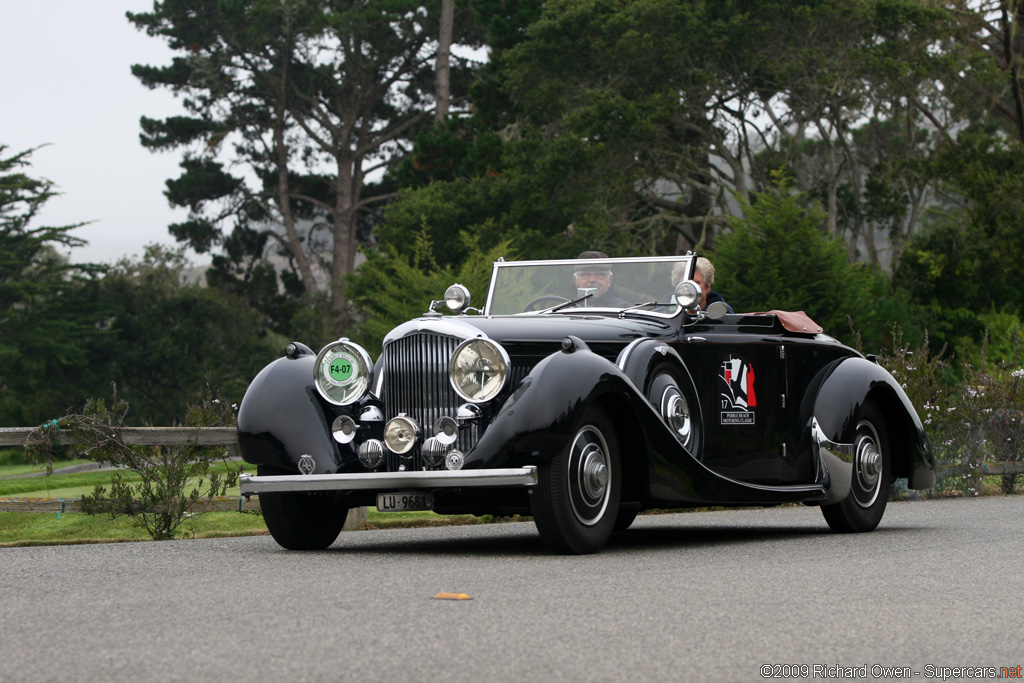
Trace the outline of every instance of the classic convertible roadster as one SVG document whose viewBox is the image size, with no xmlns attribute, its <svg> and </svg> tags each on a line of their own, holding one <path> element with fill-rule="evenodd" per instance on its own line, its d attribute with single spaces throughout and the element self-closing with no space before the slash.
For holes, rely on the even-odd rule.
<svg viewBox="0 0 1024 683">
<path fill-rule="evenodd" d="M 455 284 L 421 316 L 389 332 L 375 364 L 365 349 L 343 337 L 317 352 L 295 341 L 253 380 L 238 411 L 238 437 L 243 460 L 257 465 L 257 475 L 242 475 L 241 494 L 258 496 L 270 534 L 285 549 L 321 549 L 335 542 L 350 507 L 500 515 L 531 514 L 544 542 L 554 553 L 577 554 L 599 552 L 614 532 L 627 529 L 642 509 L 706 506 L 769 506 L 797 502 L 820 507 L 829 526 L 837 532 L 868 532 L 880 524 L 892 479 L 905 477 L 911 489 L 934 485 L 934 462 L 920 419 L 899 384 L 878 363 L 837 342 L 801 312 L 727 314 L 720 302 L 700 311 L 701 289 L 693 279 L 694 255 L 672 257 L 496 262 L 483 310 L 472 309 L 467 288 Z"/>
</svg>

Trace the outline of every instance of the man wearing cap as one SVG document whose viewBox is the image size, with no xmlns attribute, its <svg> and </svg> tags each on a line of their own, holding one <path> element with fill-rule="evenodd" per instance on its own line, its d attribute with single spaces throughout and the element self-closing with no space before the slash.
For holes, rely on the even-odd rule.
<svg viewBox="0 0 1024 683">
<path fill-rule="evenodd" d="M 629 306 L 629 303 L 613 295 L 610 290 L 613 282 L 613 272 L 608 264 L 581 264 L 577 265 L 574 274 L 574 284 L 577 290 L 577 296 L 582 296 L 589 290 L 594 290 L 593 295 L 577 304 L 582 307 L 611 307 L 620 308 Z M 578 259 L 601 259 L 608 258 L 604 252 L 589 250 L 579 254 Z"/>
</svg>

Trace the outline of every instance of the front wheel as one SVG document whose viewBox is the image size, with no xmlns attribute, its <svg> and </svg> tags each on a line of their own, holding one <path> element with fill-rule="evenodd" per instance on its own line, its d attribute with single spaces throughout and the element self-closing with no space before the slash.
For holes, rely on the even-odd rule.
<svg viewBox="0 0 1024 683">
<path fill-rule="evenodd" d="M 855 533 L 873 531 L 882 519 L 886 505 L 891 475 L 891 453 L 885 423 L 881 412 L 874 403 L 865 403 L 861 411 L 855 434 L 855 448 L 850 493 L 842 502 L 821 507 L 823 516 L 832 530 L 841 533 Z"/>
<path fill-rule="evenodd" d="M 327 491 L 325 492 L 263 493 L 259 495 L 260 507 L 270 534 L 279 545 L 290 550 L 319 550 L 329 547 L 337 538 L 344 524 L 348 511 L 342 493 Z M 258 476 L 286 474 L 285 472 L 268 466 L 260 465 L 256 468 Z"/>
<path fill-rule="evenodd" d="M 531 505 L 536 525 L 545 544 L 553 551 L 560 554 L 591 554 L 603 548 L 612 532 L 617 518 L 621 486 L 621 472 L 617 436 L 613 425 L 603 410 L 592 406 L 583 416 L 568 447 L 549 462 L 540 467 L 538 484 L 531 498 Z"/>
</svg>

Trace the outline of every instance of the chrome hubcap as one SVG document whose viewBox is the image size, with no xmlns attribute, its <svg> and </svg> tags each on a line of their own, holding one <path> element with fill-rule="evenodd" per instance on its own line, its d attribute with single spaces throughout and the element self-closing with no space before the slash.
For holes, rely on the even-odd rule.
<svg viewBox="0 0 1024 683">
<path fill-rule="evenodd" d="M 571 447 L 567 465 L 568 469 L 569 497 L 573 512 L 579 522 L 587 526 L 592 526 L 602 519 L 607 507 L 610 489 L 610 479 L 613 474 L 610 468 L 607 445 L 601 432 L 591 425 L 582 428 L 577 434 Z"/>
<path fill-rule="evenodd" d="M 582 480 L 584 488 L 588 497 L 595 500 L 600 498 L 603 494 L 608 481 L 608 473 L 606 464 L 604 460 L 604 455 L 596 445 L 589 445 L 585 457 Z"/>
<path fill-rule="evenodd" d="M 854 498 L 860 507 L 867 508 L 873 504 L 881 493 L 882 483 L 882 454 L 879 447 L 879 437 L 871 422 L 863 421 L 858 426 L 858 435 L 856 443 L 856 456 L 854 462 L 855 471 L 852 492 Z"/>
</svg>

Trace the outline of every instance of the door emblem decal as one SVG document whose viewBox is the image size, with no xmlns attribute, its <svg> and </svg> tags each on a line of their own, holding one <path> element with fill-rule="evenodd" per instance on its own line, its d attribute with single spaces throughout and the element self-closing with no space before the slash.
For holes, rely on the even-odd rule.
<svg viewBox="0 0 1024 683">
<path fill-rule="evenodd" d="M 755 390 L 755 373 L 752 365 L 739 358 L 730 358 L 723 363 L 719 377 L 719 382 L 721 393 L 721 425 L 754 425 L 755 421 L 757 401 Z"/>
</svg>

